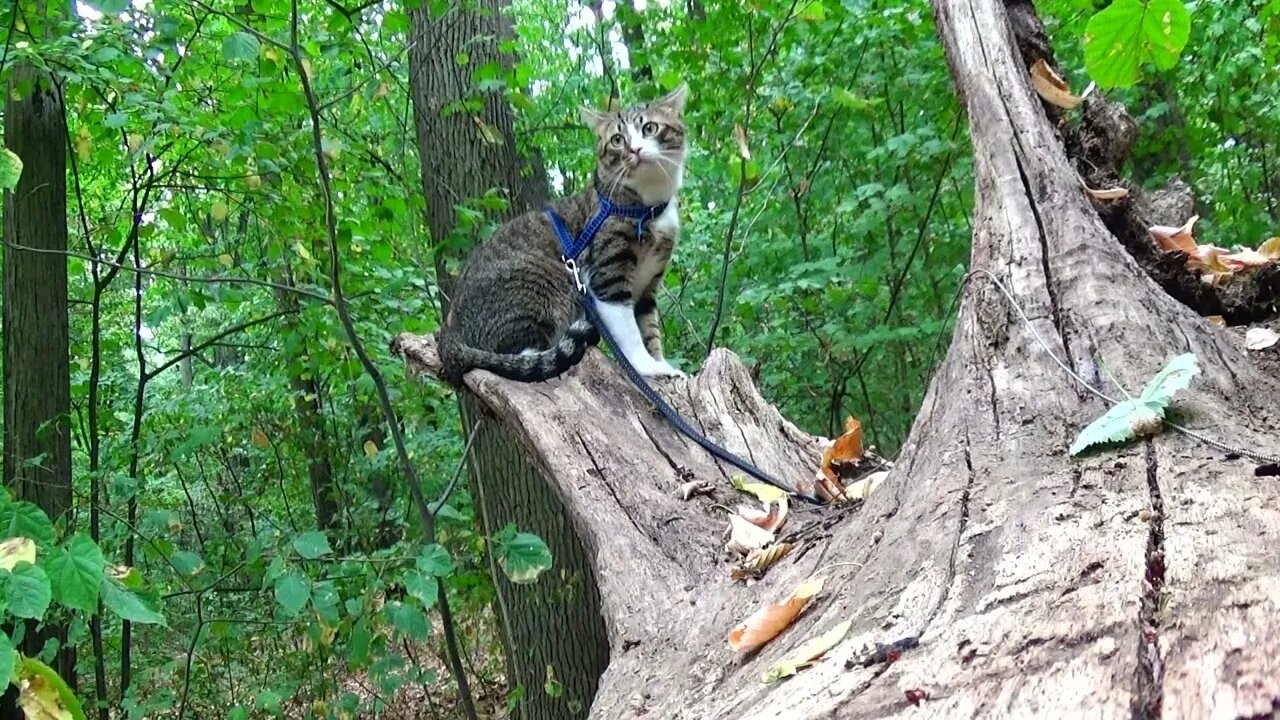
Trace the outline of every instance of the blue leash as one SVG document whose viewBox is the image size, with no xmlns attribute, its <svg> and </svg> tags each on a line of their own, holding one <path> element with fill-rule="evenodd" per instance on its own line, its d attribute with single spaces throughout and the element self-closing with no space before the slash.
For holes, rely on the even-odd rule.
<svg viewBox="0 0 1280 720">
<path fill-rule="evenodd" d="M 819 498 L 803 494 L 744 459 L 711 441 L 681 417 L 675 410 L 646 380 L 622 352 L 606 325 L 601 321 L 595 308 L 595 298 L 581 281 L 576 260 L 608 217 L 615 215 L 637 219 L 637 239 L 643 231 L 643 223 L 661 214 L 667 208 L 667 203 L 652 207 L 614 205 L 597 188 L 601 209 L 576 239 L 572 237 L 559 215 L 549 208 L 546 212 L 564 251 L 562 259 L 573 278 L 580 302 L 588 319 L 613 351 L 619 365 L 632 383 L 672 426 L 716 458 L 737 468 L 754 478 L 813 504 L 823 504 Z"/>
</svg>

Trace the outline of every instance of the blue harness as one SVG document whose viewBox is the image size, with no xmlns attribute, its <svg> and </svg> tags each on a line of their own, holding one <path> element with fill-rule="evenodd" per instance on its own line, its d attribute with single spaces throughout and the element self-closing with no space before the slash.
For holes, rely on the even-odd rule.
<svg viewBox="0 0 1280 720">
<path fill-rule="evenodd" d="M 575 261 L 578 257 L 590 244 L 594 237 L 609 217 L 617 216 L 636 220 L 636 231 L 637 239 L 642 237 L 645 223 L 661 215 L 668 207 L 668 201 L 654 206 L 616 204 L 607 198 L 597 185 L 596 192 L 600 207 L 599 211 L 587 224 L 577 238 L 573 238 L 559 215 L 553 209 L 547 208 L 546 213 L 559 239 L 565 261 Z"/>
<path fill-rule="evenodd" d="M 618 205 L 609 200 L 597 185 L 596 192 L 601 208 L 576 238 L 569 232 L 562 219 L 553 209 L 547 208 L 546 213 L 561 245 L 563 261 L 575 284 L 580 302 L 588 319 L 611 348 L 621 368 L 636 387 L 675 428 L 715 457 L 740 469 L 755 478 L 811 503 L 822 504 L 818 498 L 801 493 L 736 455 L 712 442 L 682 418 L 644 378 L 620 351 L 614 337 L 599 317 L 595 307 L 596 298 L 581 280 L 577 260 L 609 217 L 618 216 L 636 220 L 636 232 L 637 240 L 643 236 L 644 224 L 663 213 L 669 207 L 666 202 L 656 206 Z"/>
</svg>

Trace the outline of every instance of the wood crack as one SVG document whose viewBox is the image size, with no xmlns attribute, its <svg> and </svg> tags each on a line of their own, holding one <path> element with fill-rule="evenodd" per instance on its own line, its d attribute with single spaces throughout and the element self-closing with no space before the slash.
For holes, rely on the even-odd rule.
<svg viewBox="0 0 1280 720">
<path fill-rule="evenodd" d="M 1149 440 L 1145 443 L 1145 463 L 1147 484 L 1152 508 L 1144 568 L 1143 593 L 1139 607 L 1139 634 L 1135 699 L 1130 713 L 1135 720 L 1156 720 L 1162 716 L 1162 696 L 1163 664 L 1160 652 L 1159 633 L 1165 596 L 1164 502 L 1159 486 L 1158 467 L 1153 441 Z"/>
<path fill-rule="evenodd" d="M 610 494 L 628 520 L 642 536 L 650 537 L 644 529 L 637 521 L 629 507 L 623 502 L 599 465 L 585 440 L 580 433 L 575 433 L 583 451 L 591 462 L 597 476 L 601 483 Z"/>
</svg>

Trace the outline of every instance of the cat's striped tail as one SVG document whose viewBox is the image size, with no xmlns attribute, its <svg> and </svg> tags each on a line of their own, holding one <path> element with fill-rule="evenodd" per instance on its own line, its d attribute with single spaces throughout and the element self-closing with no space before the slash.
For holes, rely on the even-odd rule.
<svg viewBox="0 0 1280 720">
<path fill-rule="evenodd" d="M 464 374 L 474 369 L 482 369 L 508 379 L 524 382 L 531 382 L 547 380 L 558 376 L 580 362 L 587 348 L 598 343 L 599 335 L 595 327 L 584 318 L 570 324 L 564 337 L 551 347 L 543 350 L 509 354 L 483 350 L 465 345 L 450 332 L 441 332 L 438 336 L 438 348 L 442 365 L 442 377 L 452 385 L 461 386 Z"/>
</svg>

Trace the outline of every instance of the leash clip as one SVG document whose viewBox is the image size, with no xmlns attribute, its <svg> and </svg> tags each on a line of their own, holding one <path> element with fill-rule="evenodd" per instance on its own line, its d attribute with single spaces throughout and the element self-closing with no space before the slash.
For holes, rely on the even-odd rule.
<svg viewBox="0 0 1280 720">
<path fill-rule="evenodd" d="M 585 291 L 585 287 L 581 279 L 579 269 L 574 259 L 562 255 L 562 259 L 566 268 L 571 275 L 575 284 L 577 291 L 581 293 Z"/>
</svg>

